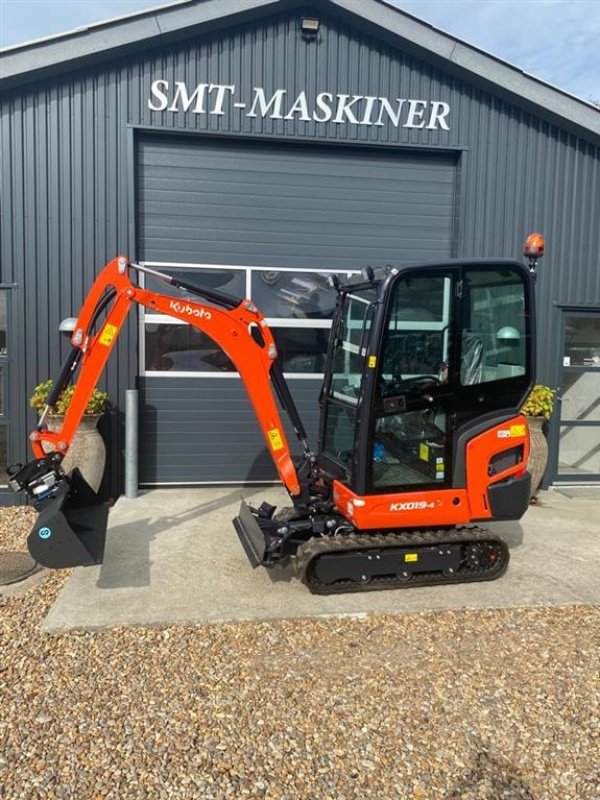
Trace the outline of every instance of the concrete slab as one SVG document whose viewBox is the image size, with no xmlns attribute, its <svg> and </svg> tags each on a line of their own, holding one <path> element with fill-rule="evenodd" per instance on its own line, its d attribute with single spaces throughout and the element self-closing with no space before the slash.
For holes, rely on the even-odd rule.
<svg viewBox="0 0 600 800">
<path fill-rule="evenodd" d="M 598 568 L 600 561 L 600 508 L 595 497 L 571 498 L 552 491 L 541 493 L 541 502 L 530 509 L 521 523 L 498 523 L 490 527 L 505 536 L 512 552 L 509 572 L 499 581 L 464 585 L 385 591 L 324 597 L 314 596 L 297 580 L 277 580 L 265 569 L 251 570 L 231 523 L 242 496 L 256 504 L 264 500 L 276 504 L 286 504 L 286 494 L 276 487 L 220 488 L 159 489 L 147 492 L 134 500 L 120 499 L 110 513 L 105 562 L 102 566 L 75 569 L 42 626 L 49 633 L 75 629 L 95 629 L 126 625 L 142 626 L 227 621 L 376 613 L 547 604 L 600 603 Z"/>
</svg>

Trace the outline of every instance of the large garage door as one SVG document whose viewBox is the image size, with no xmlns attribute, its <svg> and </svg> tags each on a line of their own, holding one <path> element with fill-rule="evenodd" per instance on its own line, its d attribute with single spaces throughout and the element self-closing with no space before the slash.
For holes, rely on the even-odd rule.
<svg viewBox="0 0 600 800">
<path fill-rule="evenodd" d="M 272 324 L 294 396 L 316 447 L 318 386 L 333 299 L 326 278 L 329 271 L 346 272 L 368 264 L 375 266 L 450 257 L 454 223 L 455 159 L 451 154 L 409 153 L 396 150 L 216 141 L 202 138 L 148 137 L 137 142 L 137 226 L 139 259 L 167 270 L 186 273 L 189 281 L 252 297 Z M 258 481 L 273 479 L 275 473 L 238 377 L 210 341 L 161 317 L 146 316 L 143 323 L 141 381 L 143 391 L 140 475 L 143 484 Z"/>
</svg>

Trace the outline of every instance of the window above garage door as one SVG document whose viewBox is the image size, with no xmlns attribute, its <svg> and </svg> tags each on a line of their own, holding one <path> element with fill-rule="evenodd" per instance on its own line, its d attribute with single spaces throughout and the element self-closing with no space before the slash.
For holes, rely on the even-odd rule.
<svg viewBox="0 0 600 800">
<path fill-rule="evenodd" d="M 265 316 L 274 336 L 285 374 L 295 377 L 316 377 L 322 375 L 335 301 L 335 293 L 331 281 L 332 271 L 267 269 L 252 266 L 243 268 L 217 265 L 180 265 L 146 262 L 145 266 L 151 267 L 197 285 L 222 291 L 230 295 L 252 299 Z M 141 374 L 147 377 L 225 377 L 237 374 L 232 363 L 210 337 L 187 325 L 166 315 L 144 313 L 142 320 Z M 148 277 L 145 286 L 152 290 L 191 300 L 197 299 Z M 335 271 L 338 277 L 345 279 L 354 273 Z"/>
</svg>

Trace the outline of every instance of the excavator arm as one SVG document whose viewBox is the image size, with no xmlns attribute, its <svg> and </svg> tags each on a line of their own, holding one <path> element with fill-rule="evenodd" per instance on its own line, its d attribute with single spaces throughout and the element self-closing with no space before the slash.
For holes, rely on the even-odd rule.
<svg viewBox="0 0 600 800">
<path fill-rule="evenodd" d="M 305 443 L 306 437 L 282 378 L 273 336 L 263 316 L 251 300 L 239 300 L 220 293 L 184 284 L 162 273 L 132 264 L 122 255 L 107 264 L 97 278 L 83 305 L 71 339 L 72 349 L 65 363 L 37 428 L 30 436 L 34 455 L 41 460 L 50 449 L 65 454 L 70 446 L 91 394 L 100 377 L 132 304 L 137 303 L 151 310 L 181 320 L 207 335 L 219 345 L 237 369 L 244 384 L 280 479 L 293 497 L 301 492 L 298 475 L 290 453 L 273 390 L 273 385 L 285 407 L 291 410 L 292 421 L 301 440 Z M 202 304 L 156 293 L 132 284 L 129 274 L 131 269 L 140 270 L 205 297 L 210 304 Z M 72 399 L 61 429 L 55 432 L 45 429 L 44 425 L 47 414 L 79 366 L 79 374 Z M 98 331 L 94 330 L 100 314 L 107 307 L 108 312 Z"/>
<path fill-rule="evenodd" d="M 75 468 L 68 476 L 60 465 L 71 444 L 92 392 L 100 377 L 132 305 L 136 303 L 151 310 L 185 322 L 208 336 L 223 350 L 240 374 L 279 476 L 292 498 L 298 501 L 305 495 L 305 485 L 293 462 L 277 405 L 276 396 L 288 414 L 305 453 L 305 463 L 309 468 L 315 460 L 309 450 L 304 429 L 283 375 L 273 336 L 264 318 L 251 300 L 230 297 L 220 292 L 191 285 L 165 274 L 128 261 L 127 257 L 119 256 L 106 265 L 96 279 L 82 307 L 71 338 L 71 349 L 50 394 L 37 426 L 29 435 L 35 459 L 24 465 L 9 466 L 9 482 L 14 491 L 25 491 L 40 514 L 28 539 L 29 551 L 41 564 L 56 568 L 102 562 L 108 509 Z M 197 302 L 157 293 L 133 284 L 130 278 L 131 270 L 139 271 L 198 296 L 205 302 Z M 64 388 L 75 380 L 74 392 L 60 431 L 46 429 L 46 420 Z"/>
</svg>

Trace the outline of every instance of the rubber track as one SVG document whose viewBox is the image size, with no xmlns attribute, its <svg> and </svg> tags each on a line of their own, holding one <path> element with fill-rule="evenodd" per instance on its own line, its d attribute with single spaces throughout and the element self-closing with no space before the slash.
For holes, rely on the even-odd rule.
<svg viewBox="0 0 600 800">
<path fill-rule="evenodd" d="M 494 580 L 501 577 L 507 570 L 510 556 L 508 548 L 503 539 L 475 526 L 450 530 L 415 530 L 408 532 L 401 532 L 374 534 L 352 534 L 319 538 L 314 537 L 299 547 L 295 557 L 296 574 L 307 586 L 313 594 L 334 594 L 436 585 Z M 418 546 L 468 544 L 474 543 L 479 544 L 488 542 L 500 546 L 502 556 L 493 563 L 493 567 L 479 571 L 474 570 L 463 562 L 455 575 L 445 576 L 435 573 L 416 573 L 409 581 L 390 576 L 372 579 L 366 583 L 360 583 L 352 580 L 338 581 L 334 584 L 325 584 L 317 580 L 311 573 L 317 559 L 324 554 L 361 550 L 379 551 L 391 548 L 413 548 Z"/>
</svg>

